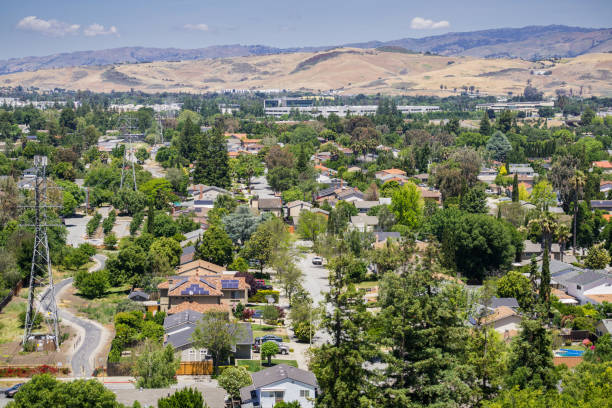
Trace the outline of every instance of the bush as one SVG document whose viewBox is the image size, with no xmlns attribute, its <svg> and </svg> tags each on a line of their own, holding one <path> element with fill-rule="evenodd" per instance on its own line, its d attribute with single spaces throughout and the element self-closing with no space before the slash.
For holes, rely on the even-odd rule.
<svg viewBox="0 0 612 408">
<path fill-rule="evenodd" d="M 107 234 L 104 239 L 104 244 L 107 249 L 115 249 L 115 248 L 117 244 L 118 240 L 114 233 L 110 232 L 112 233 Z"/>
<path fill-rule="evenodd" d="M 113 227 L 116 220 L 116 211 L 112 210 L 109 214 L 107 218 L 102 222 L 102 226 L 104 234 L 109 234 L 112 230 Z"/>
<path fill-rule="evenodd" d="M 77 274 L 74 284 L 82 295 L 88 298 L 96 298 L 104 296 L 105 293 L 109 286 L 109 281 L 108 272 L 105 270 L 100 270 L 89 273 L 86 271 L 82 271 Z"/>
<path fill-rule="evenodd" d="M 93 217 L 89 220 L 86 226 L 87 235 L 90 237 L 95 233 L 99 226 L 102 219 L 102 215 L 96 212 Z"/>
<path fill-rule="evenodd" d="M 255 294 L 249 298 L 249 302 L 256 303 L 267 303 L 267 297 L 271 296 L 274 297 L 276 303 L 279 299 L 279 291 L 271 290 L 260 290 Z"/>
<path fill-rule="evenodd" d="M 34 316 L 33 328 L 35 329 L 39 329 L 41 327 L 43 319 L 42 315 L 40 313 L 36 313 Z M 25 327 L 26 313 L 28 312 L 25 310 L 19 313 L 20 328 L 21 327 Z"/>
<path fill-rule="evenodd" d="M 172 395 L 164 398 L 160 398 L 157 404 L 158 408 L 200 408 L 204 407 L 204 401 L 201 392 L 195 389 L 189 388 L 184 388 L 184 389 L 177 391 Z"/>
<path fill-rule="evenodd" d="M 130 235 L 135 235 L 138 230 L 140 227 L 144 218 L 144 213 L 141 211 L 133 215 L 132 221 L 130 223 Z"/>
<path fill-rule="evenodd" d="M 304 342 L 309 342 L 311 333 L 311 326 L 309 322 L 299 322 L 293 329 L 295 335 L 298 339 L 299 341 Z"/>
<path fill-rule="evenodd" d="M 218 380 L 219 386 L 221 386 L 228 394 L 234 398 L 238 398 L 240 395 L 240 388 L 250 385 L 252 382 L 251 377 L 247 370 L 243 367 L 228 367 L 219 375 Z"/>
</svg>

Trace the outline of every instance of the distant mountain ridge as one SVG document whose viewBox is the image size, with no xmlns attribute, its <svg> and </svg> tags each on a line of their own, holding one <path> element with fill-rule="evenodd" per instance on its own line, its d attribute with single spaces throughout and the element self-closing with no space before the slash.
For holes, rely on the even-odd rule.
<svg viewBox="0 0 612 408">
<path fill-rule="evenodd" d="M 389 41 L 374 41 L 333 46 L 290 48 L 279 48 L 262 45 L 223 45 L 194 49 L 131 47 L 126 47 L 94 51 L 83 51 L 53 54 L 49 56 L 16 58 L 0 61 L 0 75 L 24 71 L 81 66 L 107 65 L 121 63 L 139 63 L 160 61 L 191 60 L 210 58 L 220 58 L 302 52 L 314 52 L 339 47 L 368 48 L 391 47 L 399 47 L 418 52 L 430 52 L 447 56 L 460 55 L 488 58 L 513 58 L 534 59 L 550 57 L 572 57 L 593 52 L 612 52 L 612 28 L 600 29 L 551 25 L 549 26 L 530 26 L 519 28 L 505 28 L 438 35 L 415 39 L 407 38 Z"/>
</svg>

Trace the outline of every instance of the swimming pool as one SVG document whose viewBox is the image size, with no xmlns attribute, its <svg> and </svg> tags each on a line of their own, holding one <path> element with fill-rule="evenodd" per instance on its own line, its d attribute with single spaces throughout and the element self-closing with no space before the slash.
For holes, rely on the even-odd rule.
<svg viewBox="0 0 612 408">
<path fill-rule="evenodd" d="M 557 352 L 557 355 L 563 357 L 578 357 L 583 356 L 584 352 L 584 350 L 578 350 L 564 349 L 560 349 L 560 352 Z"/>
</svg>

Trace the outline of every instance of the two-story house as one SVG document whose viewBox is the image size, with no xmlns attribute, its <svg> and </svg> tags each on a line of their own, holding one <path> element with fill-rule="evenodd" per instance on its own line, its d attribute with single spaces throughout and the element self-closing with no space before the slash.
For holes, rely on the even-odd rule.
<svg viewBox="0 0 612 408">
<path fill-rule="evenodd" d="M 315 375 L 311 372 L 283 364 L 280 364 L 251 374 L 252 380 L 252 384 L 240 389 L 241 403 L 241 408 L 253 408 L 257 407 L 266 408 L 273 408 L 276 403 L 283 402 L 292 402 L 297 401 L 302 408 L 310 408 L 314 407 L 314 401 L 318 394 L 318 384 Z"/>
</svg>

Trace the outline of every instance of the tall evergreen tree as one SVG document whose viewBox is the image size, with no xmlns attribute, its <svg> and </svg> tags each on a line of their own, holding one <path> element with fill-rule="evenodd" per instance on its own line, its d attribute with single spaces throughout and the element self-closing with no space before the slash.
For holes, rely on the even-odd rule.
<svg viewBox="0 0 612 408">
<path fill-rule="evenodd" d="M 389 273 L 384 276 L 380 289 L 379 302 L 381 308 L 382 344 L 391 350 L 386 356 L 388 364 L 387 370 L 388 386 L 384 391 L 385 407 L 424 406 L 465 406 L 471 399 L 474 378 L 470 368 L 465 363 L 465 354 L 469 332 L 465 324 L 467 317 L 467 295 L 457 284 L 441 285 L 434 277 L 435 262 L 428 265 L 406 266 L 401 274 Z"/>
<path fill-rule="evenodd" d="M 326 295 L 326 301 L 333 307 L 323 316 L 322 327 L 331 337 L 331 342 L 314 349 L 310 366 L 317 378 L 319 385 L 323 391 L 319 403 L 323 406 L 330 408 L 361 407 L 381 406 L 373 402 L 375 388 L 370 379 L 372 373 L 363 366 L 366 360 L 375 353 L 369 331 L 374 319 L 366 309 L 363 290 L 357 290 L 353 284 L 349 283 L 349 268 L 352 263 L 349 255 L 343 255 L 330 261 L 330 273 L 329 277 L 330 291 Z"/>
<path fill-rule="evenodd" d="M 213 130 L 202 136 L 199 145 L 193 177 L 195 183 L 200 183 L 224 188 L 228 188 L 231 184 L 229 161 L 226 141 L 222 129 L 216 126 Z"/>
<path fill-rule="evenodd" d="M 543 253 L 542 268 L 540 279 L 539 295 L 541 301 L 545 307 L 546 311 L 549 312 L 550 310 L 550 292 L 551 294 L 550 283 L 551 277 L 549 265 L 549 254 L 548 249 L 546 246 Z"/>
<path fill-rule="evenodd" d="M 480 122 L 479 133 L 487 136 L 491 135 L 492 129 L 492 128 L 487 112 L 485 111 L 482 118 Z"/>
<path fill-rule="evenodd" d="M 512 202 L 518 202 L 519 200 L 519 192 L 518 177 L 516 173 L 514 175 L 513 181 L 512 198 Z"/>
<path fill-rule="evenodd" d="M 178 149 L 181 157 L 186 159 L 190 161 L 194 160 L 198 149 L 199 138 L 200 134 L 199 123 L 194 123 L 190 117 L 188 117 L 182 125 L 182 129 L 178 141 Z"/>
</svg>

